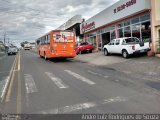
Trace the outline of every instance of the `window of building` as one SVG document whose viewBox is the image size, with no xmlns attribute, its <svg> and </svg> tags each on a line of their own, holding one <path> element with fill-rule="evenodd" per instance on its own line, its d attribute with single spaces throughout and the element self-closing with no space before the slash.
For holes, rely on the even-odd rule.
<svg viewBox="0 0 160 120">
<path fill-rule="evenodd" d="M 137 17 L 132 19 L 131 18 L 131 23 L 134 24 L 139 23 L 140 22 L 139 17 Z"/>
<path fill-rule="evenodd" d="M 110 29 L 111 30 L 115 30 L 115 26 L 111 26 Z"/>
<path fill-rule="evenodd" d="M 132 37 L 136 37 L 140 39 L 141 38 L 140 31 L 140 24 L 134 24 L 136 25 L 132 25 Z"/>
<path fill-rule="evenodd" d="M 115 30 L 111 31 L 110 32 L 111 36 L 111 40 L 115 39 L 116 37 Z"/>
<path fill-rule="evenodd" d="M 124 34 L 123 29 L 123 28 L 119 29 L 117 31 L 117 36 L 118 38 L 122 38 L 123 36 L 123 32 Z"/>
<path fill-rule="evenodd" d="M 94 37 L 89 37 L 87 41 L 95 46 L 93 47 L 96 47 L 96 36 L 92 36 Z"/>
<path fill-rule="evenodd" d="M 142 38 L 143 41 L 147 42 L 151 41 L 151 25 L 150 21 L 146 22 L 145 22 L 141 24 L 141 28 Z"/>
<path fill-rule="evenodd" d="M 124 22 L 124 26 L 129 26 L 130 24 L 130 20 Z"/>
<path fill-rule="evenodd" d="M 118 29 L 119 28 L 121 28 L 125 25 L 122 23 L 121 23 L 117 24 Z"/>
<path fill-rule="evenodd" d="M 141 22 L 145 21 L 150 20 L 150 14 L 147 14 L 140 17 Z"/>
<path fill-rule="evenodd" d="M 124 30 L 124 37 L 131 37 L 131 27 L 129 26 L 127 27 L 125 27 Z"/>
</svg>

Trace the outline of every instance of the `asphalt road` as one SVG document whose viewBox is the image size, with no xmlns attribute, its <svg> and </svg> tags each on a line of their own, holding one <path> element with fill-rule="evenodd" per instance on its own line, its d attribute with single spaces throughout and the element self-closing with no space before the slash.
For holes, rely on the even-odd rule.
<svg viewBox="0 0 160 120">
<path fill-rule="evenodd" d="M 124 73 L 112 68 L 105 66 L 103 67 L 93 66 L 87 63 L 78 61 L 74 59 L 62 60 L 45 60 L 39 57 L 36 53 L 29 51 L 23 51 L 23 49 L 20 53 L 20 57 L 17 57 L 17 62 L 15 66 L 14 78 L 11 86 L 8 91 L 7 96 L 5 101 L 2 105 L 2 113 L 16 113 L 39 114 L 69 114 L 92 113 L 160 113 L 160 92 L 155 90 L 143 83 L 143 81 L 137 76 L 129 76 Z"/>
</svg>

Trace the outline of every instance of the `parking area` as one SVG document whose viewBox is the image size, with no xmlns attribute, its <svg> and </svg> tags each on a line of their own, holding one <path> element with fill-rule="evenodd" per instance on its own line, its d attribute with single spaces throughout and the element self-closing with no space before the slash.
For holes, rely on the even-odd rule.
<svg viewBox="0 0 160 120">
<path fill-rule="evenodd" d="M 95 52 L 97 53 L 83 54 L 77 55 L 75 59 L 79 61 L 81 61 L 86 62 L 91 64 L 101 66 L 114 64 L 119 63 L 121 63 L 129 60 L 127 59 L 125 59 L 120 56 L 121 55 L 105 56 L 104 57 L 103 52 Z"/>
<path fill-rule="evenodd" d="M 78 55 L 75 59 L 79 61 L 86 62 L 93 65 L 98 66 L 103 66 L 111 68 L 114 68 L 116 70 L 126 74 L 130 76 L 141 76 L 144 78 L 142 79 L 149 80 L 160 81 L 160 59 L 157 57 L 149 57 L 145 55 L 143 55 L 133 56 L 128 59 L 124 59 L 121 55 L 116 55 L 104 56 L 102 52 L 96 52 L 98 53 L 84 54 Z"/>
</svg>

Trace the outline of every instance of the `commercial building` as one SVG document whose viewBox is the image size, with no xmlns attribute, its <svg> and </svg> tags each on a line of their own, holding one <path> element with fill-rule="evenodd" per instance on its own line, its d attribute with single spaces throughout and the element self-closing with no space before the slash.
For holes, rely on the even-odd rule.
<svg viewBox="0 0 160 120">
<path fill-rule="evenodd" d="M 151 7 L 152 5 L 151 9 L 152 8 L 151 14 L 152 18 L 151 16 L 152 20 L 151 19 L 152 23 L 152 29 L 151 27 L 152 35 L 152 41 L 153 45 L 151 46 L 153 46 L 152 50 L 154 53 L 159 54 L 160 54 L 160 0 L 151 0 Z M 157 55 L 159 56 L 160 56 L 160 55 Z"/>
<path fill-rule="evenodd" d="M 74 16 L 62 25 L 57 28 L 56 30 L 74 30 L 76 34 L 77 41 L 81 41 L 79 40 L 83 38 L 83 37 L 80 33 L 80 24 L 81 24 L 83 20 L 81 15 L 76 15 Z"/>
<path fill-rule="evenodd" d="M 81 34 L 83 34 L 84 40 L 94 44 L 96 50 L 102 50 L 103 46 L 108 43 L 113 39 L 123 37 L 137 37 L 144 40 L 145 41 L 152 41 L 153 37 L 152 38 L 153 35 L 151 31 L 152 21 L 152 12 L 151 1 L 153 0 L 121 0 L 116 3 L 97 14 L 81 24 L 80 27 Z"/>
</svg>

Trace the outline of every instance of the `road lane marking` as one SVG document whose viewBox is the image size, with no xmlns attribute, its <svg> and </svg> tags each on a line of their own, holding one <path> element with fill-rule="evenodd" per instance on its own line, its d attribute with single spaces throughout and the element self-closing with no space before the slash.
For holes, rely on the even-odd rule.
<svg viewBox="0 0 160 120">
<path fill-rule="evenodd" d="M 18 87 L 17 94 L 18 92 L 17 97 L 17 114 L 21 114 L 21 84 L 20 73 L 21 75 L 20 71 L 21 73 L 20 68 L 20 51 L 19 53 L 18 66 Z"/>
<path fill-rule="evenodd" d="M 5 92 L 5 90 L 9 81 L 9 76 L 5 77 L 0 83 L 0 88 L 2 88 L 0 92 L 1 92 L 1 98 L 4 96 Z"/>
<path fill-rule="evenodd" d="M 94 75 L 100 75 L 98 73 L 88 70 L 88 72 Z"/>
<path fill-rule="evenodd" d="M 126 74 L 131 74 L 133 72 L 129 71 L 121 71 Z"/>
<path fill-rule="evenodd" d="M 15 73 L 15 71 L 14 71 L 16 67 L 17 61 L 18 56 L 16 56 L 13 64 L 10 72 L 9 75 L 8 82 L 7 80 L 5 92 L 2 98 L 5 98 L 5 102 L 9 102 L 10 100 L 11 93 L 14 79 Z M 6 98 L 5 95 L 5 93 L 6 94 Z M 8 92 L 7 90 L 8 88 Z M 8 93 L 6 93 L 6 92 L 7 92 Z M 3 99 L 2 100 L 3 102 Z"/>
<path fill-rule="evenodd" d="M 81 110 L 87 109 L 98 106 L 96 104 L 92 102 L 87 102 L 89 103 L 74 104 L 76 105 L 67 106 L 55 109 L 51 110 L 43 111 L 39 112 L 42 114 L 62 114 L 69 113 Z"/>
<path fill-rule="evenodd" d="M 18 71 L 20 71 L 20 53 L 19 51 L 18 63 Z"/>
<path fill-rule="evenodd" d="M 32 76 L 33 75 L 28 74 L 24 74 L 25 81 L 25 85 L 27 94 L 32 93 L 38 92 L 38 90 L 36 86 L 35 82 Z"/>
<path fill-rule="evenodd" d="M 118 96 L 114 98 L 105 99 L 103 103 L 102 104 L 112 103 L 119 102 L 123 102 L 128 101 L 128 99 L 124 97 Z"/>
<path fill-rule="evenodd" d="M 17 72 L 19 70 L 13 70 L 11 71 L 6 71 L 0 72 L 0 74 L 12 72 Z"/>
<path fill-rule="evenodd" d="M 109 104 L 121 102 L 125 102 L 129 100 L 128 98 L 122 96 L 118 96 L 116 97 L 109 98 L 107 99 L 101 100 L 98 102 L 90 102 L 77 104 L 63 107 L 52 109 L 38 112 L 38 114 L 63 114 L 76 112 L 82 110 L 88 109 L 100 106 L 107 104 Z"/>
<path fill-rule="evenodd" d="M 45 72 L 45 73 L 56 85 L 60 88 L 65 89 L 63 88 L 68 88 L 69 86 L 63 83 L 63 81 L 59 78 L 57 77 L 53 74 L 49 72 Z"/>
<path fill-rule="evenodd" d="M 92 85 L 96 84 L 96 83 L 78 74 L 69 70 L 64 70 L 64 71 L 78 79 L 90 85 Z"/>
<path fill-rule="evenodd" d="M 110 77 L 106 75 L 105 77 L 104 75 L 104 78 L 108 78 Z"/>
<path fill-rule="evenodd" d="M 88 70 L 87 72 L 94 75 L 106 78 L 109 78 L 109 76 L 105 75 L 104 77 L 102 74 L 98 73 Z"/>
</svg>

